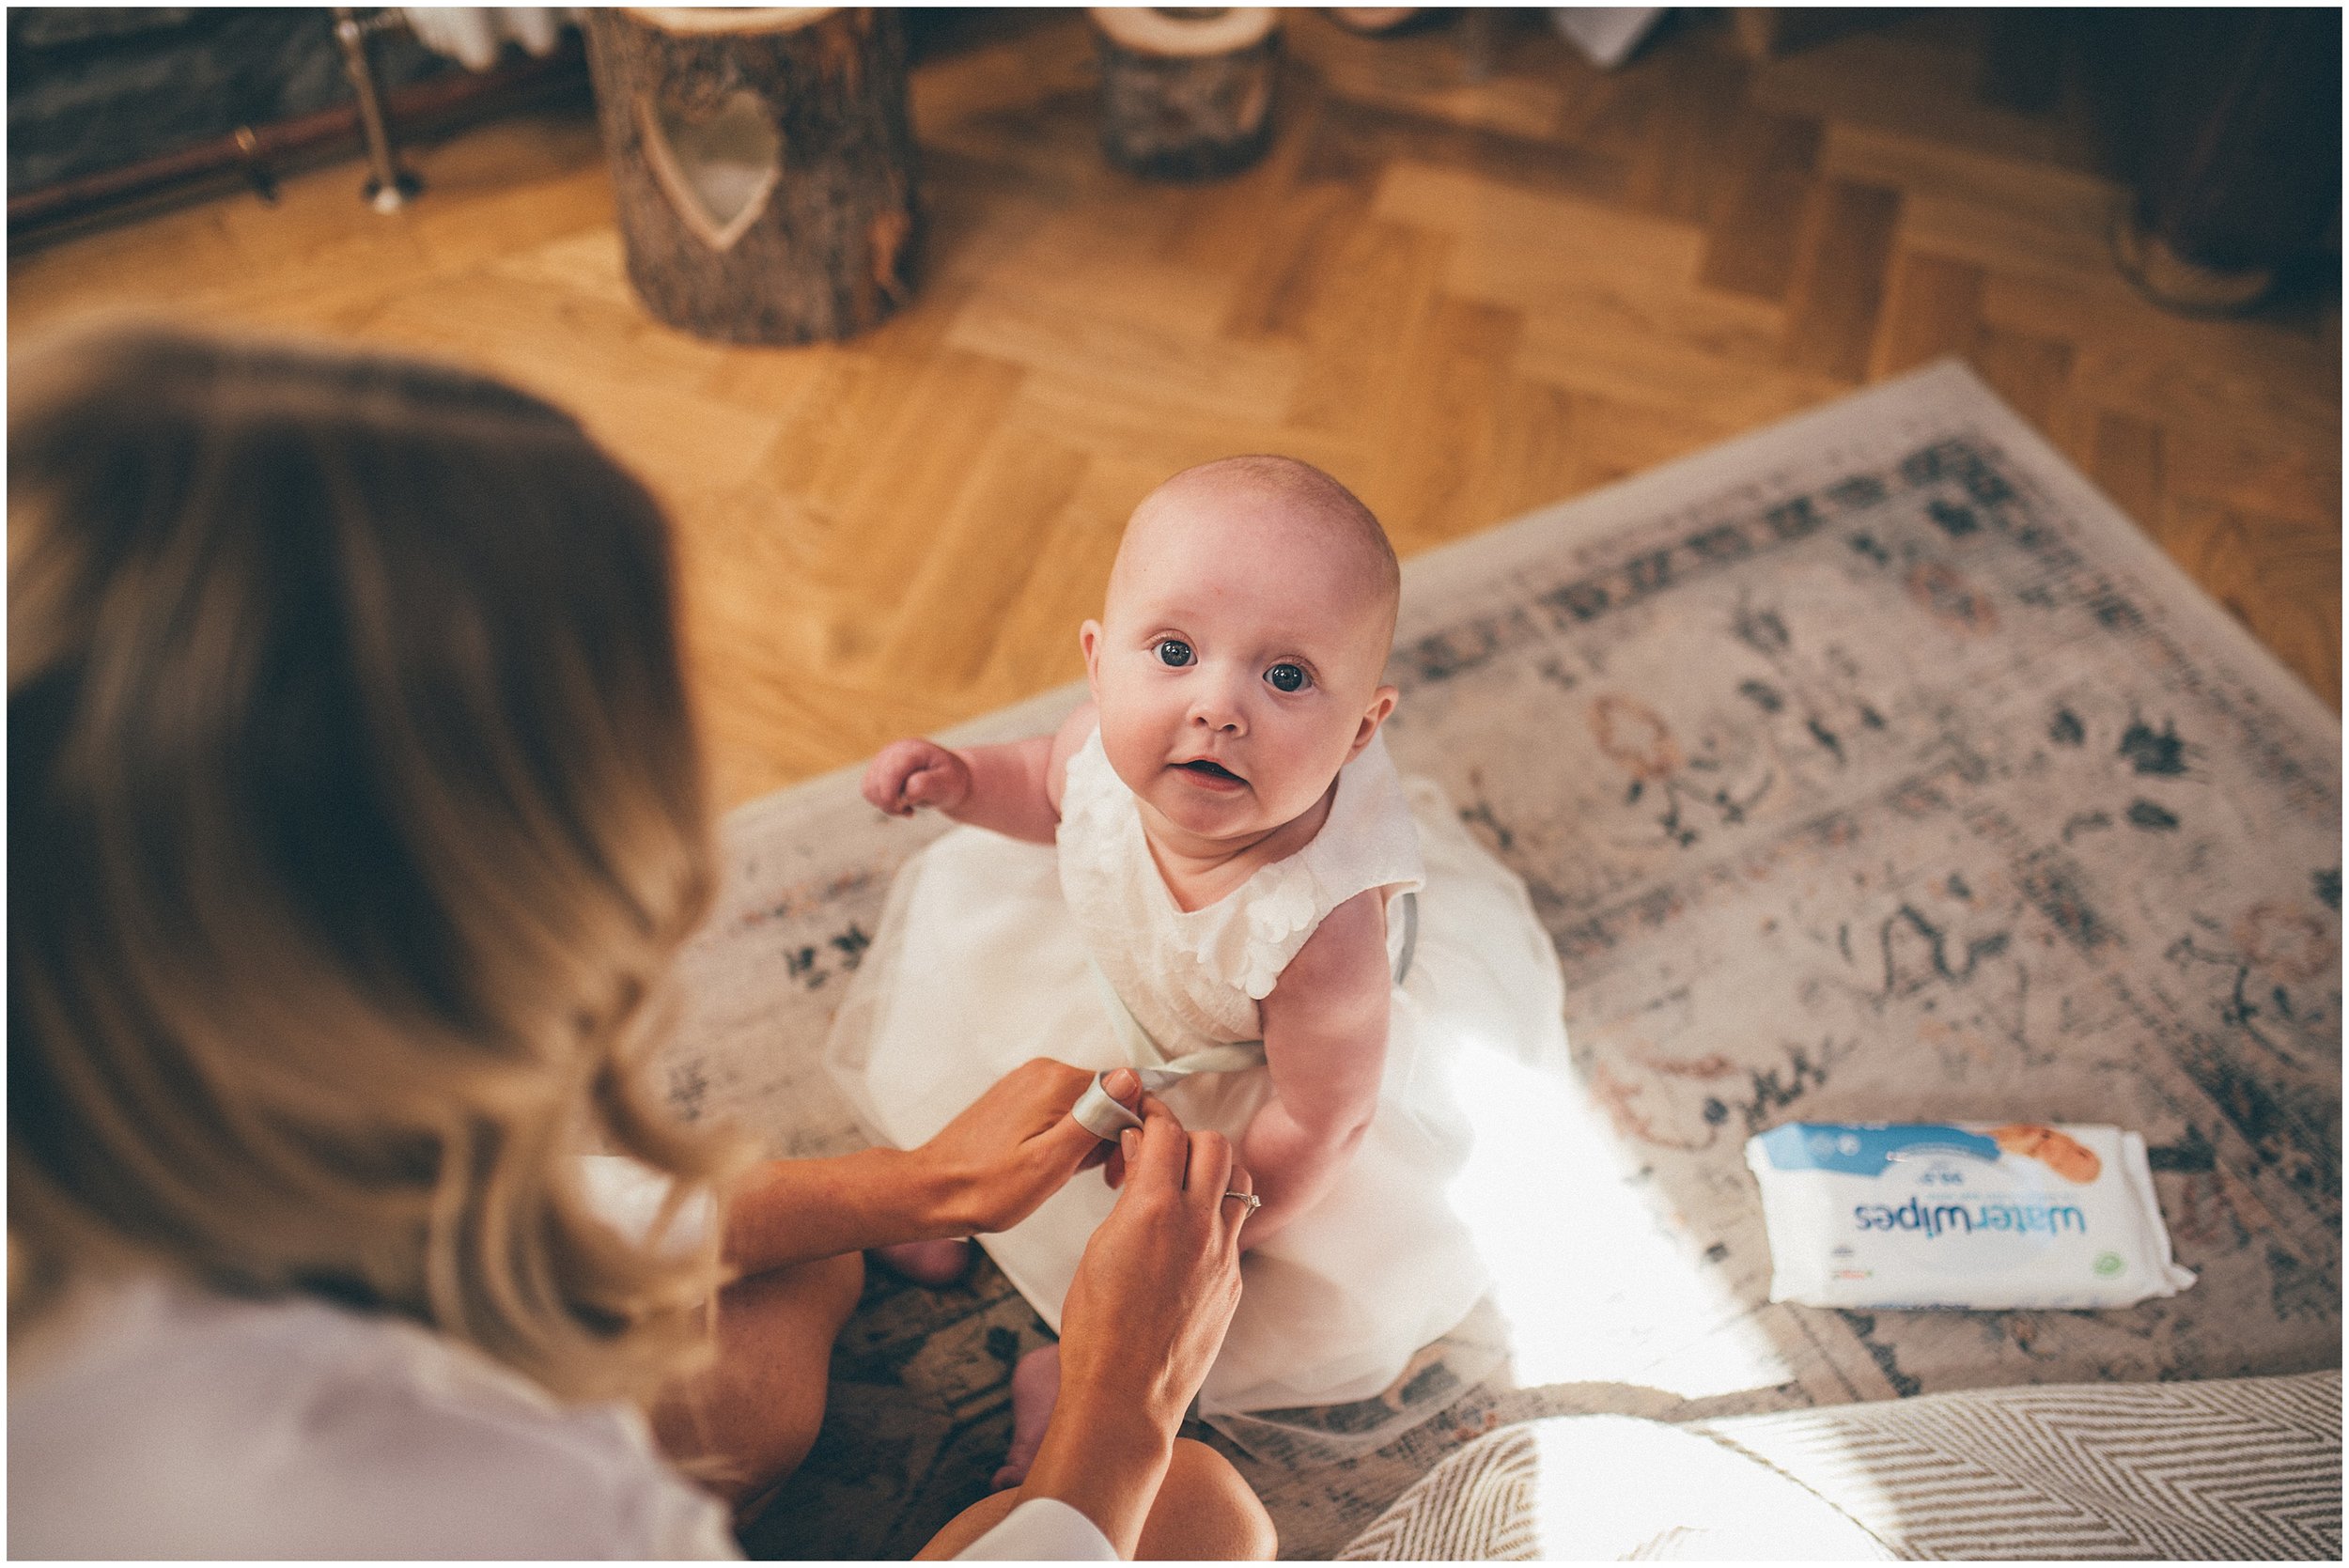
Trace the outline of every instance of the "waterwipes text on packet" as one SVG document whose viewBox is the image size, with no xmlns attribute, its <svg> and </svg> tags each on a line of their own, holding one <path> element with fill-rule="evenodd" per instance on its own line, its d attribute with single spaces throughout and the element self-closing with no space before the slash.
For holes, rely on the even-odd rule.
<svg viewBox="0 0 2349 1568">
<path fill-rule="evenodd" d="M 2123 1306 L 2184 1290 L 2197 1277 L 2174 1263 L 2140 1135 L 2109 1126 L 2040 1124 L 1879 1124 L 1791 1123 L 1748 1140 L 1745 1156 L 1760 1185 L 1774 1268 L 1770 1299 L 1824 1307 L 2019 1309 L 2092 1309 Z"/>
</svg>

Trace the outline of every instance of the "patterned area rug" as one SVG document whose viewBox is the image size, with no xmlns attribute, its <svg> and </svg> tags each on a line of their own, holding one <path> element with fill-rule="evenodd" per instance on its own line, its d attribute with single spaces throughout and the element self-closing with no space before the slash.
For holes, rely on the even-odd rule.
<svg viewBox="0 0 2349 1568">
<path fill-rule="evenodd" d="M 2340 1365 L 2340 724 L 1969 372 L 1946 364 L 1410 563 L 1392 678 L 1404 693 L 1389 736 L 1399 765 L 1438 779 L 1487 844 L 1527 879 L 1564 964 L 1572 1071 L 1473 1082 L 1484 1163 L 1456 1190 L 1501 1282 L 1462 1340 L 1507 1336 L 1510 1367 L 1468 1384 L 1436 1346 L 1386 1398 L 1431 1413 L 1407 1439 L 1363 1455 L 1282 1432 L 1217 1434 L 1273 1507 L 1287 1556 L 1328 1557 L 1444 1454 L 1501 1422 L 1566 1412 L 1709 1419 L 2005 1384 L 2213 1378 Z M 2109 1122 L 2144 1133 L 2179 1259 L 2201 1279 L 2178 1297 L 2107 1312 L 1870 1312 L 1768 1305 L 1768 1248 L 1741 1146 L 1748 1134 L 1796 1117 Z M 881 818 L 841 774 L 753 803 L 728 821 L 733 877 L 721 914 L 687 955 L 688 1012 L 667 1065 L 681 1108 L 743 1120 L 785 1155 L 845 1151 L 864 1139 L 817 1063 L 829 1017 L 898 866 L 942 826 Z M 745 1536 L 754 1554 L 812 1558 L 903 1557 L 982 1490 L 1008 1437 L 1007 1370 L 1043 1328 L 986 1265 L 969 1284 L 935 1292 L 876 1280 L 834 1356 L 832 1415 L 812 1458 Z M 1076 700 L 1068 690 L 958 731 L 961 741 L 1034 733 Z"/>
</svg>

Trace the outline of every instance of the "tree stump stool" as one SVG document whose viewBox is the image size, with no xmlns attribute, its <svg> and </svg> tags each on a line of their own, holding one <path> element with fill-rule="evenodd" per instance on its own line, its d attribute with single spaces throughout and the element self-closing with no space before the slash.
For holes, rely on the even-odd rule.
<svg viewBox="0 0 2349 1568">
<path fill-rule="evenodd" d="M 1100 57 L 1102 141 L 1111 163 L 1139 176 L 1193 180 L 1236 172 L 1258 160 L 1269 145 L 1280 40 L 1279 18 L 1272 8 L 1136 8 L 1102 7 L 1091 9 Z"/>
<path fill-rule="evenodd" d="M 696 335 L 736 343 L 784 344 L 845 337 L 878 324 L 909 296 L 916 217 L 903 34 L 894 12 L 860 8 L 585 8 L 591 66 L 631 286 L 655 318 Z"/>
</svg>

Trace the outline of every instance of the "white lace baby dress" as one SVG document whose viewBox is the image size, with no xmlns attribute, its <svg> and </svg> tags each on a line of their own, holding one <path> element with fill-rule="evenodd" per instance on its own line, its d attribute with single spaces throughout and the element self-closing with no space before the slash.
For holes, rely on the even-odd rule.
<svg viewBox="0 0 2349 1568">
<path fill-rule="evenodd" d="M 1055 848 L 963 827 L 946 832 L 903 869 L 827 1048 L 827 1065 L 879 1137 L 903 1148 L 923 1142 L 1011 1067 L 1040 1054 L 1091 1068 L 1153 1064 L 1210 1047 L 1262 1038 L 1258 1003 L 1329 911 L 1367 888 L 1419 889 L 1417 933 L 1408 971 L 1394 992 L 1379 1107 L 1356 1156 L 1325 1197 L 1246 1257 L 1238 1314 L 1200 1399 L 1206 1416 L 1372 1400 L 1395 1383 L 1416 1352 L 1457 1326 L 1486 1291 L 1486 1271 L 1446 1192 L 1469 1153 L 1470 1134 L 1443 1071 L 1447 1042 L 1470 1032 L 1549 1060 L 1563 1060 L 1562 990 L 1556 958 L 1520 882 L 1472 841 L 1432 783 L 1400 780 L 1379 738 L 1344 768 L 1329 815 L 1314 841 L 1204 909 L 1181 911 L 1151 859 L 1135 800 L 1109 765 L 1097 731 L 1069 761 Z M 1077 1260 L 1115 1193 L 1086 1172 L 1012 1230 L 978 1239 L 1054 1330 Z M 1236 1141 L 1271 1086 L 1259 1067 L 1185 1079 L 1163 1096 L 1189 1127 L 1220 1129 Z M 1113 1020 L 1105 977 L 1147 1039 Z M 1400 948 L 1404 922 L 1390 918 L 1390 949 Z"/>
</svg>

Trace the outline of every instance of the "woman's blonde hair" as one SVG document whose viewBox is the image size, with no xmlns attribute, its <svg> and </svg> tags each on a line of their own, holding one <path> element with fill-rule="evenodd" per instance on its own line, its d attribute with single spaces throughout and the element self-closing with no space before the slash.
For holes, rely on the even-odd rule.
<svg viewBox="0 0 2349 1568">
<path fill-rule="evenodd" d="M 625 1238 L 592 1215 L 575 1156 L 593 1140 L 676 1178 L 677 1202 L 707 1188 L 740 1158 L 732 1141 L 673 1121 L 647 1083 L 645 1059 L 665 970 L 712 898 L 713 853 L 701 764 L 678 660 L 668 533 L 658 505 L 563 412 L 490 379 L 392 356 L 114 326 L 54 348 L 12 373 L 8 461 L 8 1149 L 12 1327 L 103 1265 L 156 1262 L 236 1295 L 313 1294 L 412 1318 L 489 1353 L 567 1398 L 637 1393 L 690 1364 L 719 1273 L 714 1249 Z"/>
</svg>

